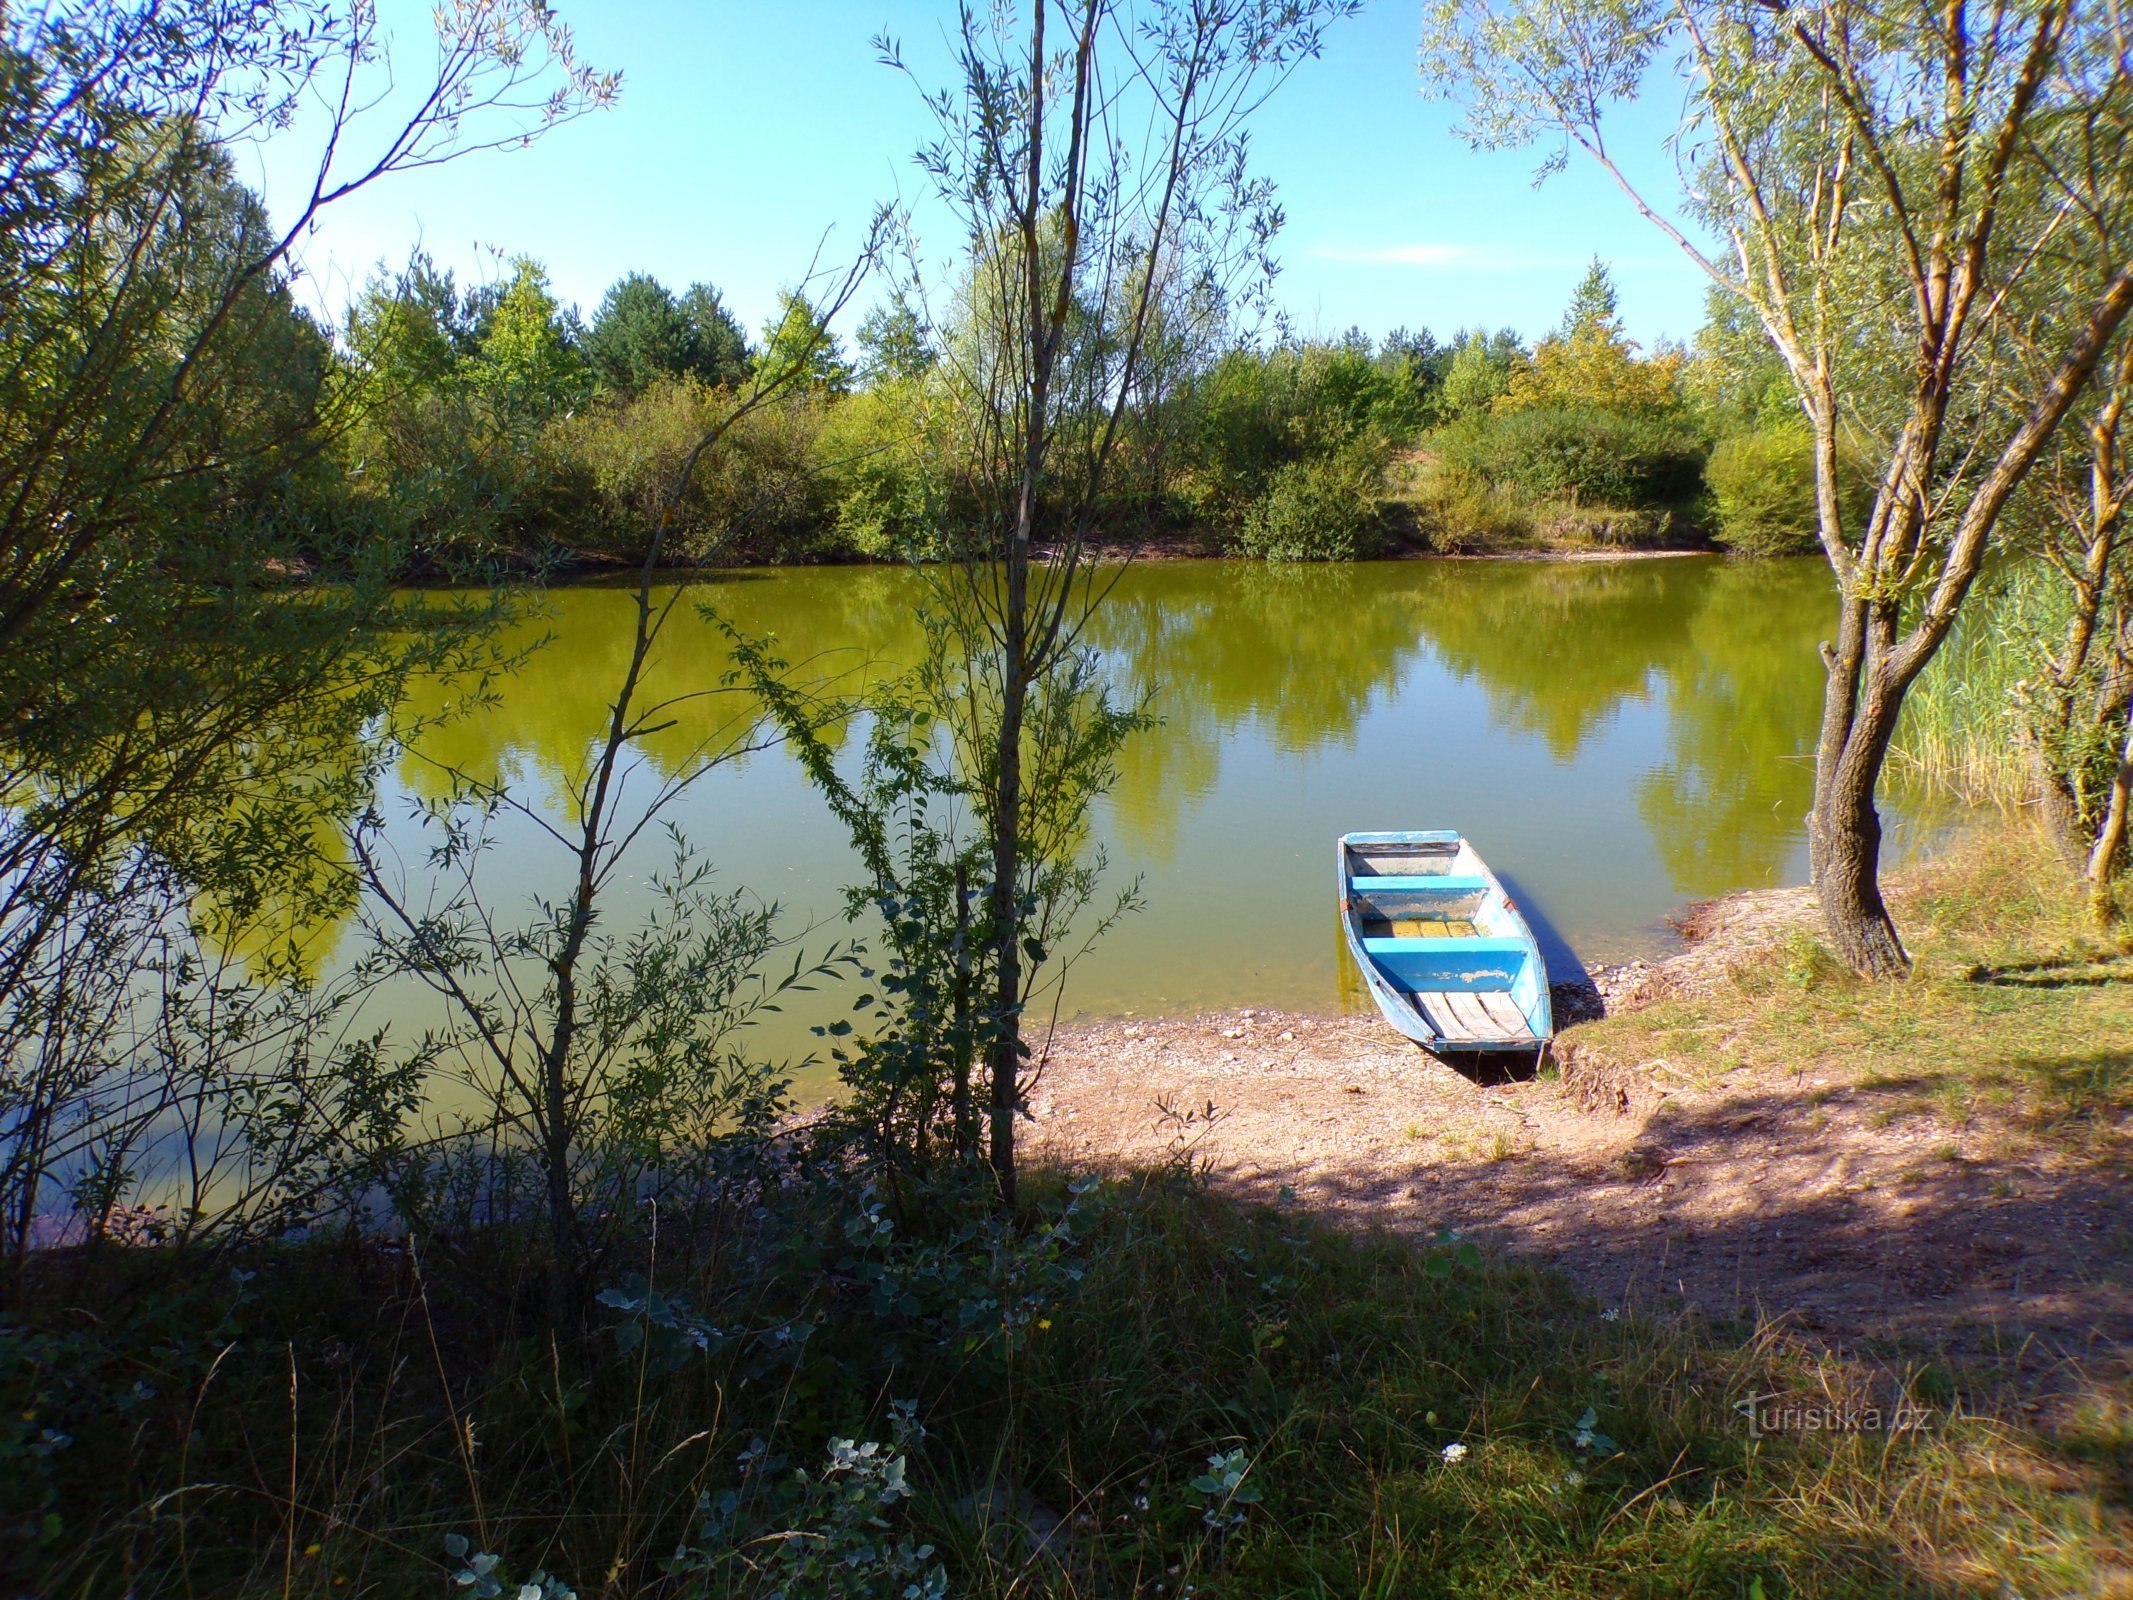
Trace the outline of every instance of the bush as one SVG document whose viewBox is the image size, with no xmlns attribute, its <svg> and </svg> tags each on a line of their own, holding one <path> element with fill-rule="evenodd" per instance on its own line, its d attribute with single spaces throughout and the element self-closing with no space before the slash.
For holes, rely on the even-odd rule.
<svg viewBox="0 0 2133 1600">
<path fill-rule="evenodd" d="M 1704 473 L 1716 513 L 1718 540 L 1743 553 L 1758 555 L 1808 554 L 1819 548 L 1812 438 L 1803 428 L 1792 427 L 1727 436 L 1714 447 Z M 1863 469 L 1855 460 L 1840 461 L 1840 506 L 1848 522 L 1864 517 L 1872 495 Z"/>
<path fill-rule="evenodd" d="M 941 472 L 927 463 L 924 378 L 883 379 L 834 405 L 825 421 L 817 446 L 834 523 L 834 543 L 842 550 L 880 561 L 941 555 Z"/>
<path fill-rule="evenodd" d="M 1265 493 L 1248 508 L 1235 544 L 1241 554 L 1271 560 L 1294 561 L 1355 560 L 1376 553 L 1381 539 L 1376 497 L 1383 465 L 1375 451 L 1352 447 L 1325 458 L 1287 464 L 1276 471 Z"/>
<path fill-rule="evenodd" d="M 1322 461 L 1350 448 L 1379 453 L 1388 441 L 1413 437 L 1427 408 L 1411 371 L 1376 360 L 1363 345 L 1349 342 L 1282 345 L 1266 351 L 1243 349 L 1227 352 L 1196 380 L 1183 405 L 1187 436 L 1183 443 L 1184 496 L 1194 513 L 1223 521 L 1268 494 L 1283 469 L 1305 462 Z"/>
<path fill-rule="evenodd" d="M 1437 433 L 1434 442 L 1446 467 L 1486 484 L 1516 489 L 1538 499 L 1566 499 L 1632 508 L 1680 503 L 1694 496 L 1700 486 L 1707 446 L 1685 417 L 1673 413 L 1554 407 L 1466 417 Z"/>
<path fill-rule="evenodd" d="M 1520 543 L 1532 537 L 1537 527 L 1532 505 L 1520 496 L 1464 475 L 1438 471 L 1423 476 L 1411 498 L 1418 528 L 1434 551 L 1441 553 L 1473 553 Z"/>
<path fill-rule="evenodd" d="M 633 555 L 642 554 L 653 534 L 661 507 L 690 451 L 733 401 L 730 393 L 684 377 L 657 382 L 635 397 L 613 397 L 549 424 L 540 445 L 555 481 L 582 483 L 581 493 L 556 508 L 558 519 L 582 540 Z M 784 558 L 814 554 L 827 513 L 813 459 L 827 401 L 797 396 L 752 412 L 700 459 L 668 533 L 666 555 L 680 563 L 710 555 Z"/>
</svg>

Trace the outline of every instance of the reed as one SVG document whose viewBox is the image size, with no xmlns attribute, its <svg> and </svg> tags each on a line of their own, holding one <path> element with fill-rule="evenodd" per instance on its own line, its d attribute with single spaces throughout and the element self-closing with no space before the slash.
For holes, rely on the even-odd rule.
<svg viewBox="0 0 2133 1600">
<path fill-rule="evenodd" d="M 1964 611 L 1951 638 L 1907 699 L 1891 752 L 1914 775 L 1966 804 L 2007 809 L 2026 805 L 2034 798 L 2035 781 L 2021 738 L 2022 689 L 2041 669 L 2039 643 L 2063 637 L 2070 604 L 2066 586 L 2041 564 L 2024 562 L 2000 571 Z"/>
</svg>

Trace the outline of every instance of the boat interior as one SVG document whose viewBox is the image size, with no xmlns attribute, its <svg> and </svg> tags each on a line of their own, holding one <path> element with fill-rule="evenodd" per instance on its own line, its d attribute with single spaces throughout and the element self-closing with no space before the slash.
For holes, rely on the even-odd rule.
<svg viewBox="0 0 2133 1600">
<path fill-rule="evenodd" d="M 1364 952 L 1447 1049 L 1497 1049 L 1539 1045 L 1532 1018 L 1539 981 L 1521 925 L 1463 840 L 1351 844 L 1345 847 L 1349 890 L 1348 905 Z"/>
</svg>

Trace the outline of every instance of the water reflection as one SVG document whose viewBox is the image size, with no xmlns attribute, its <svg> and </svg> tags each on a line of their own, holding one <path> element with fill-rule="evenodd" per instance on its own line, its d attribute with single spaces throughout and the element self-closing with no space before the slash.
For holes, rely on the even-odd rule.
<svg viewBox="0 0 2133 1600">
<path fill-rule="evenodd" d="M 1075 973 L 1069 1008 L 1111 1011 L 1265 1004 L 1324 1010 L 1341 1004 L 1340 963 L 1324 935 L 1332 881 L 1330 839 L 1348 828 L 1451 825 L 1467 831 L 1568 945 L 1589 960 L 1648 948 L 1681 900 L 1799 878 L 1819 680 L 1815 643 L 1829 616 L 1828 578 L 1820 562 L 1742 564 L 1687 559 L 1610 563 L 1436 562 L 1299 570 L 1207 563 L 1149 565 L 1126 572 L 1096 620 L 1093 639 L 1124 688 L 1152 692 L 1161 727 L 1130 745 L 1097 827 L 1119 876 L 1142 875 L 1146 904 Z M 668 776 L 747 727 L 749 707 L 728 685 L 729 642 L 699 600 L 812 675 L 853 681 L 918 653 L 928 579 L 898 570 L 815 569 L 726 576 L 683 595 L 649 671 L 647 693 L 672 704 L 671 724 L 643 741 L 643 756 Z M 601 731 L 627 656 L 632 596 L 621 589 L 559 590 L 520 625 L 524 662 L 429 738 L 395 775 L 407 795 L 435 796 L 452 766 L 559 811 Z M 690 793 L 673 818 L 730 877 L 813 918 L 831 918 L 853 869 L 840 832 L 787 758 L 770 751 L 723 768 Z M 511 891 L 532 894 L 554 863 L 532 850 L 505 865 Z M 423 712 L 448 709 L 434 685 Z"/>
</svg>

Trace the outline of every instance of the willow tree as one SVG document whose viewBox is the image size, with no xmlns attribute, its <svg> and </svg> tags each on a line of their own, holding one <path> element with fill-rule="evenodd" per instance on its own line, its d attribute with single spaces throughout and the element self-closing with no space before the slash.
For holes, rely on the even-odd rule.
<svg viewBox="0 0 2133 1600">
<path fill-rule="evenodd" d="M 0 1200 L 17 1219 L 34 1213 L 57 1122 L 82 1118 L 81 1147 L 99 1142 L 92 1089 L 144 964 L 157 960 L 159 910 L 203 892 L 236 902 L 282 893 L 318 866 L 313 824 L 348 797 L 344 755 L 411 656 L 442 660 L 434 645 L 384 646 L 393 600 L 364 528 L 338 526 L 330 495 L 316 493 L 320 450 L 343 416 L 349 371 L 295 300 L 292 250 L 324 212 L 393 174 L 524 141 L 612 96 L 615 80 L 582 67 L 560 22 L 533 0 L 448 0 L 436 8 L 434 73 L 394 80 L 375 8 L 363 0 L 58 0 L 0 10 L 0 499 Z M 270 139 L 300 177 L 278 217 L 233 180 L 233 150 Z M 276 602 L 293 563 L 329 560 L 349 582 L 320 587 L 303 606 Z"/>
<path fill-rule="evenodd" d="M 1553 142 L 1544 172 L 1580 150 L 1614 176 L 1635 206 L 1726 294 L 1750 308 L 1783 364 L 1813 442 L 1818 537 L 1840 587 L 1836 637 L 1822 647 L 1826 678 L 1809 833 L 1815 883 L 1830 937 L 1844 960 L 1865 976 L 1900 976 L 1909 961 L 1879 890 L 1878 780 L 1906 694 L 1944 643 L 1985 562 L 2008 506 L 2082 393 L 2133 301 L 2133 257 L 2084 253 L 2068 272 L 2022 387 L 2004 383 L 2006 308 L 2086 213 L 2121 207 L 2133 180 L 2122 142 L 2132 95 L 2121 14 L 2101 0 L 2009 0 L 1877 7 L 1854 0 L 1438 0 L 1426 17 L 1422 68 L 1430 85 L 1465 108 L 1464 132 L 1479 146 Z M 1684 196 L 1661 196 L 1609 140 L 1609 112 L 1637 94 L 1680 82 L 1684 119 L 1671 142 Z M 2056 132 L 2071 119 L 2094 126 L 2106 158 L 2082 165 L 2052 158 Z M 1844 491 L 1848 460 L 1874 463 L 1876 489 L 1863 515 Z"/>
<path fill-rule="evenodd" d="M 1166 308 L 1210 308 L 1266 264 L 1265 249 L 1279 220 L 1269 189 L 1247 172 L 1245 121 L 1286 72 L 1318 51 L 1325 27 L 1355 0 L 1025 0 L 962 8 L 953 38 L 961 82 L 927 97 L 940 131 L 919 161 L 959 228 L 964 257 L 961 291 L 926 312 L 927 344 L 943 352 L 937 380 L 951 388 L 961 494 L 975 516 L 943 604 L 958 654 L 960 741 L 973 768 L 991 865 L 983 934 L 990 951 L 987 1124 L 988 1159 L 1004 1200 L 1015 1197 L 1015 1123 L 1023 1097 L 1023 1009 L 1047 952 L 1031 935 L 1032 882 L 1080 837 L 1076 823 L 1103 777 L 1102 741 L 1081 738 L 1091 726 L 1122 727 L 1101 704 L 1082 635 L 1104 589 L 1086 559 L 1116 492 L 1131 438 L 1149 424 L 1163 392 Z M 882 41 L 885 60 L 903 66 L 893 43 Z M 914 283 L 905 303 L 925 302 Z"/>
</svg>

